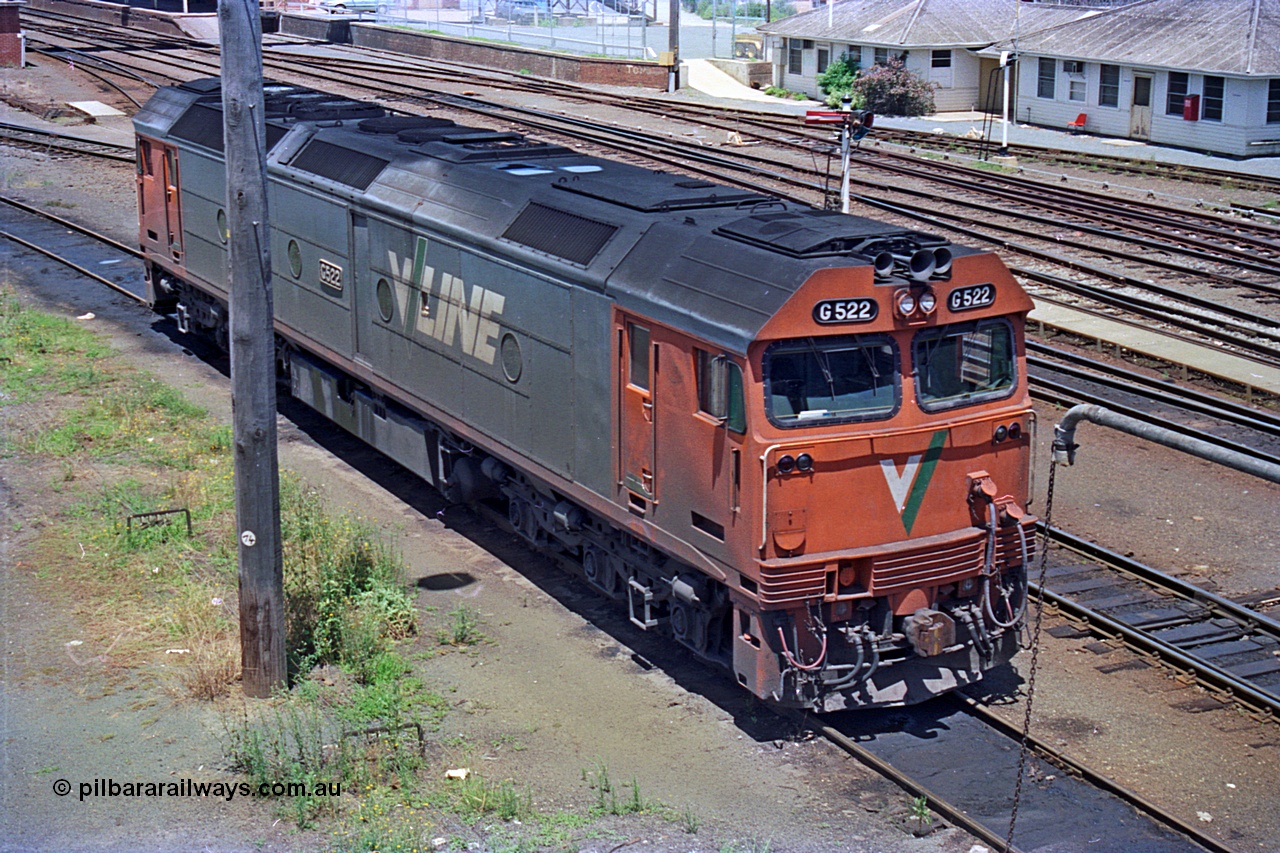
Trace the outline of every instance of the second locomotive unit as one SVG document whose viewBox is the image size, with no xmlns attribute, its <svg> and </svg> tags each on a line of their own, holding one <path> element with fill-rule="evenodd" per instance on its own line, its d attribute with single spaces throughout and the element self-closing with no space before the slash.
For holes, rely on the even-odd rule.
<svg viewBox="0 0 1280 853">
<path fill-rule="evenodd" d="M 279 362 L 295 395 L 458 501 L 498 503 L 522 537 L 576 559 L 587 582 L 620 602 L 637 627 L 664 631 L 765 700 L 819 711 L 915 703 L 975 680 L 1014 655 L 1025 609 L 1034 519 L 1026 513 L 1033 418 L 1025 372 L 1023 322 L 1032 304 L 997 256 L 869 219 L 820 211 L 704 180 L 597 158 L 511 133 L 464 127 L 434 117 L 387 115 L 380 107 L 295 87 L 266 86 L 270 227 Z M 215 78 L 161 89 L 137 116 L 140 228 L 152 304 L 188 329 L 226 340 L 226 210 L 220 84 Z"/>
</svg>

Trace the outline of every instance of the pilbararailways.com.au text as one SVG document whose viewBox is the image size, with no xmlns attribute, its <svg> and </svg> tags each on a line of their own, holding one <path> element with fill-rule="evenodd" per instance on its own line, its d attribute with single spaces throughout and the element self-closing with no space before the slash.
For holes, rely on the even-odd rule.
<svg viewBox="0 0 1280 853">
<path fill-rule="evenodd" d="M 238 797 L 255 797 L 340 796 L 341 784 L 337 782 L 319 782 L 312 785 L 295 782 L 262 783 L 256 786 L 247 782 L 199 782 L 189 779 L 160 782 L 144 782 L 138 781 L 118 782 L 113 779 L 97 779 L 78 783 L 78 797 L 80 801 L 93 797 L 200 797 L 219 798 L 229 802 Z M 72 783 L 64 779 L 58 779 L 53 784 L 53 792 L 59 796 L 66 796 L 73 791 Z"/>
</svg>

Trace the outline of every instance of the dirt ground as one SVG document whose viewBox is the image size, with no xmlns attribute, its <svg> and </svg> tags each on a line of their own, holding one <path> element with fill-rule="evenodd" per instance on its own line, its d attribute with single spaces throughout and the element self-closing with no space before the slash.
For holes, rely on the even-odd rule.
<svg viewBox="0 0 1280 853">
<path fill-rule="evenodd" d="M 466 766 L 531 785 L 538 809 L 586 809 L 592 801 L 582 771 L 606 765 L 614 780 L 633 780 L 678 818 L 611 819 L 600 837 L 582 838 L 572 849 L 584 851 L 969 851 L 973 841 L 951 829 L 917 840 L 902 830 L 910 799 L 825 745 L 781 728 L 725 678 L 623 624 L 612 610 L 511 538 L 462 509 L 449 508 L 398 468 L 300 411 L 280 420 L 281 460 L 336 502 L 378 519 L 402 546 L 427 619 L 465 603 L 479 611 L 486 640 L 469 651 L 435 658 L 419 674 L 455 702 L 432 748 L 440 766 Z M 225 709 L 174 697 L 160 648 L 146 667 L 122 668 L 106 648 L 67 645 L 83 638 L 73 602 L 52 582 L 38 580 L 29 547 L 49 500 L 48 474 L 0 457 L 0 630 L 3 634 L 0 850 L 319 850 L 329 841 L 322 832 L 298 833 L 264 801 L 78 799 L 78 784 L 100 778 L 230 780 L 217 737 Z M 1211 705 L 1158 668 L 1129 668 L 1125 651 L 1100 654 L 1088 640 L 1045 640 L 1037 697 L 1035 728 L 1191 822 L 1204 821 L 1240 850 L 1280 851 L 1280 817 L 1274 809 L 1280 758 L 1278 729 Z M 1212 580 L 1229 596 L 1273 588 L 1279 583 L 1280 489 L 1084 426 L 1079 465 L 1059 473 L 1054 520 L 1072 531 L 1170 570 Z M 137 362 L 229 422 L 228 382 L 216 362 L 202 361 L 151 328 L 152 317 L 117 298 L 84 289 L 70 302 L 51 264 L 12 255 L 0 262 L 0 276 L 31 300 L 72 317 L 94 311 L 93 326 Z M 0 189 L 24 200 L 73 206 L 60 211 L 132 243 L 133 179 L 130 167 L 81 167 L 22 150 L 0 149 Z M 52 103 L 89 84 L 46 69 L 20 81 L 7 74 L 3 88 Z M 483 828 L 442 824 L 441 837 L 458 834 L 484 849 Z M 86 130 L 127 139 L 128 124 L 112 118 Z M 1057 413 L 1041 411 L 1040 438 L 1045 443 Z M 1023 706 L 1013 699 L 999 711 L 1020 721 Z M 74 792 L 61 798 L 51 788 L 63 778 Z M 701 824 L 696 835 L 684 831 L 685 813 Z M 986 686 L 1011 693 L 1017 677 Z M 1048 454 L 1042 452 L 1038 486 L 1043 491 Z"/>
</svg>

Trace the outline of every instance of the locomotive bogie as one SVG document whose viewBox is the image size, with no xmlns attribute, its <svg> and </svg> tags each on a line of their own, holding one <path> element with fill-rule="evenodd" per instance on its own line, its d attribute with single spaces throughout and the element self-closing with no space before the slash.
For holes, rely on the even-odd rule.
<svg viewBox="0 0 1280 853">
<path fill-rule="evenodd" d="M 996 256 L 861 218 L 816 211 L 696 179 L 595 159 L 521 137 L 349 104 L 322 124 L 311 92 L 271 85 L 267 102 L 270 239 L 279 364 L 294 396 L 382 451 L 456 502 L 493 504 L 522 539 L 579 566 L 584 582 L 617 602 L 634 626 L 666 633 L 764 699 L 819 710 L 913 703 L 969 682 L 1013 656 L 1025 603 L 1032 519 L 1025 511 L 1033 427 L 1020 328 L 1031 303 Z M 140 233 L 151 303 L 190 330 L 227 341 L 225 184 L 216 80 L 163 89 L 138 116 Z"/>
</svg>

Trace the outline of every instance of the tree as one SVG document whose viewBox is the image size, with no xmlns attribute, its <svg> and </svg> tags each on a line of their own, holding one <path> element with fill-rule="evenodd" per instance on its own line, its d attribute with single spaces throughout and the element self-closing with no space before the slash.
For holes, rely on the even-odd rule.
<svg viewBox="0 0 1280 853">
<path fill-rule="evenodd" d="M 860 72 L 860 63 L 847 52 L 830 63 L 825 71 L 817 77 L 817 84 L 826 98 L 826 103 L 832 107 L 839 107 L 844 96 L 852 94 L 854 82 Z M 863 108 L 856 97 L 852 108 Z"/>
<path fill-rule="evenodd" d="M 854 99 L 862 98 L 862 107 L 879 114 L 898 116 L 919 116 L 935 112 L 934 98 L 935 84 L 924 80 L 918 75 L 905 69 L 903 60 L 891 57 L 885 65 L 876 65 L 856 78 L 851 85 Z"/>
</svg>

